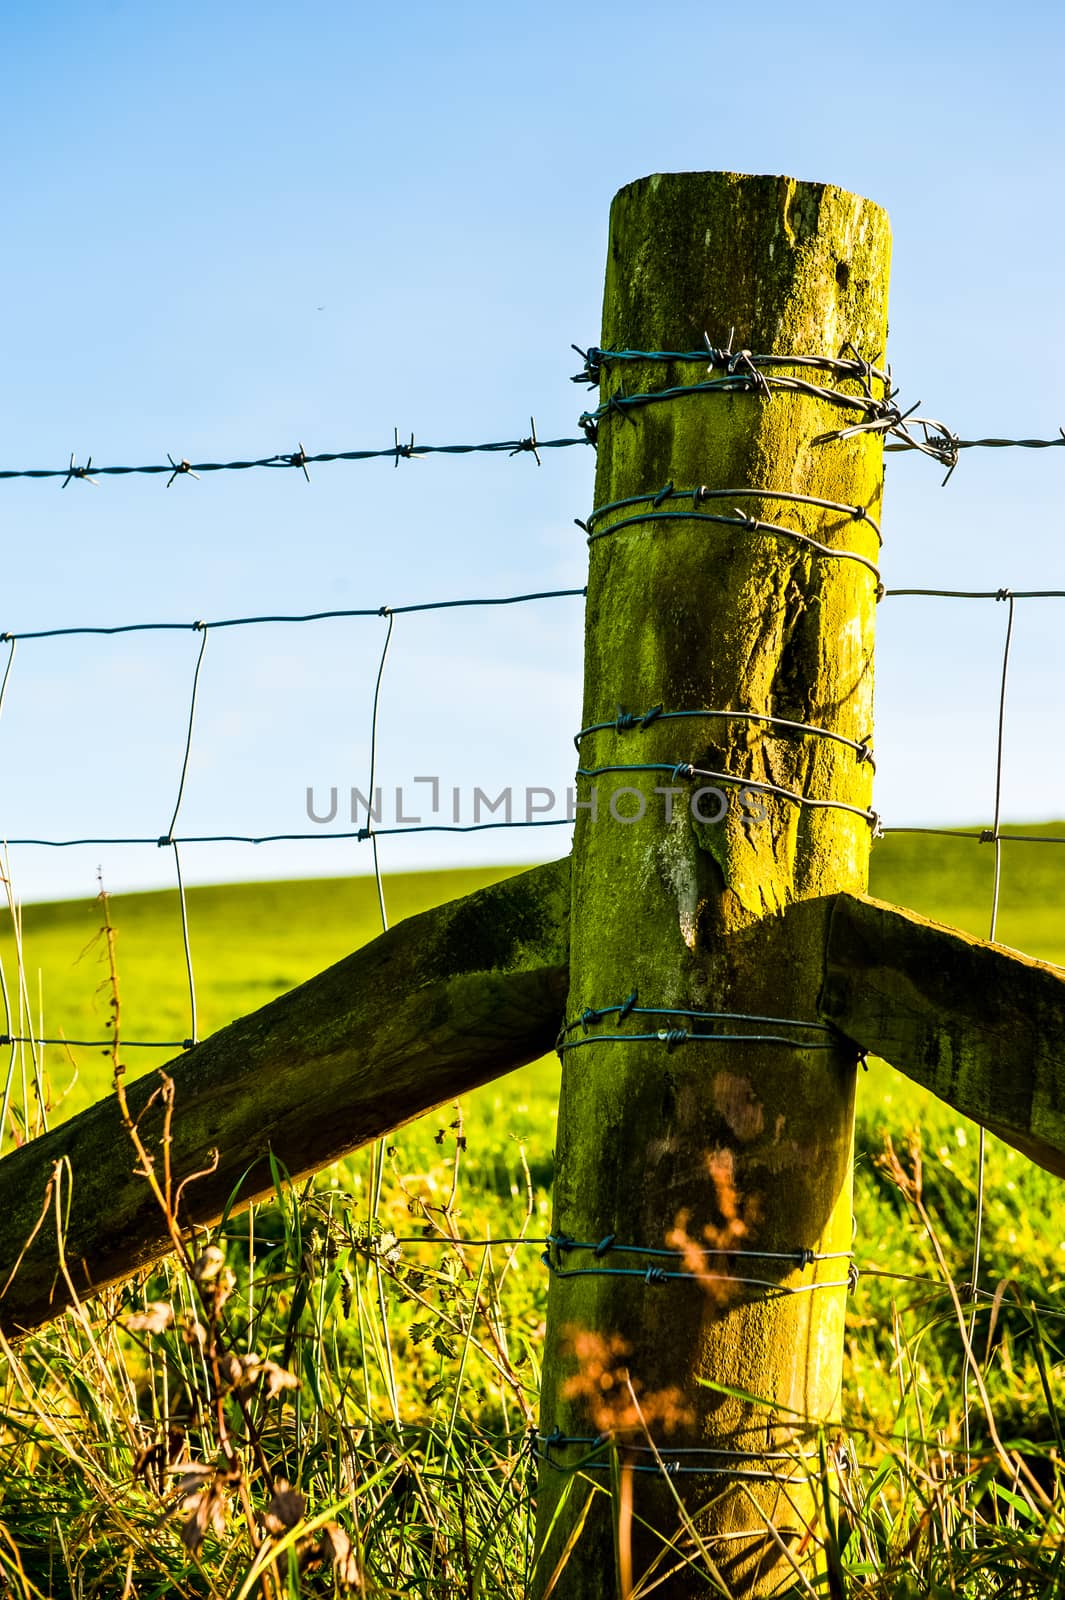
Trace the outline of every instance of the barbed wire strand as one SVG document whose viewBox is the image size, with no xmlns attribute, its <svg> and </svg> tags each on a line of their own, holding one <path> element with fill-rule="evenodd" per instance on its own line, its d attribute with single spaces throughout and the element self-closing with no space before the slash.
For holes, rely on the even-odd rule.
<svg viewBox="0 0 1065 1600">
<path fill-rule="evenodd" d="M 331 452 L 306 453 L 301 443 L 295 451 L 248 459 L 191 462 L 183 457 L 176 461 L 168 454 L 166 464 L 93 466 L 91 455 L 84 466 L 78 466 L 73 454 L 67 467 L 32 469 L 0 469 L 0 480 L 37 480 L 62 479 L 62 489 L 74 480 L 95 484 L 100 477 L 143 476 L 165 476 L 169 488 L 177 476 L 192 476 L 221 472 L 241 472 L 257 469 L 302 471 L 309 483 L 308 465 L 343 462 L 347 463 L 390 458 L 398 468 L 400 459 L 413 460 L 432 455 L 503 454 L 513 457 L 530 453 L 540 465 L 539 452 L 586 445 L 590 442 L 586 435 L 548 439 L 538 439 L 533 421 L 531 434 L 527 437 L 473 444 L 416 444 L 413 433 L 408 444 L 400 443 L 397 428 L 393 445 L 377 449 L 361 449 Z"/>
</svg>

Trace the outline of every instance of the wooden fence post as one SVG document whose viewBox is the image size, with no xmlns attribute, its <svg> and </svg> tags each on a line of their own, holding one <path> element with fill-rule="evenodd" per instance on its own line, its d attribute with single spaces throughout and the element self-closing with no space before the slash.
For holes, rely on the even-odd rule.
<svg viewBox="0 0 1065 1600">
<path fill-rule="evenodd" d="M 717 1593 L 678 1522 L 678 1493 L 731 1595 L 778 1593 L 791 1561 L 808 1561 L 810 1499 L 795 1469 L 772 1459 L 782 1443 L 812 1449 L 807 1420 L 830 1422 L 838 1413 L 849 1248 L 855 1053 L 815 1027 L 830 896 L 865 888 L 870 835 L 872 660 L 882 436 L 874 430 L 818 444 L 818 436 L 874 417 L 886 383 L 859 367 L 752 364 L 746 354 L 880 357 L 885 345 L 889 226 L 879 207 L 836 188 L 781 178 L 699 173 L 651 177 L 622 189 L 612 205 L 602 339 L 601 394 L 587 608 L 584 713 L 579 801 L 572 879 L 571 979 L 557 1145 L 554 1220 L 540 1435 L 537 1592 L 566 1600 L 620 1593 L 656 1560 L 659 1574 L 676 1565 L 673 1538 L 697 1560 L 665 1584 L 670 1597 Z M 620 1525 L 590 1480 L 609 1490 L 609 1455 L 591 1442 L 613 1422 L 624 1462 L 652 1470 L 622 1475 Z M 636 1420 L 624 1375 L 631 1375 L 652 1438 L 682 1470 L 665 1482 Z M 634 359 L 632 351 L 696 351 L 706 331 L 719 356 L 666 362 Z M 743 1033 L 802 1043 L 710 1041 L 695 1036 Z M 646 401 L 637 397 L 713 383 L 715 387 Z M 745 1020 L 693 1018 L 686 1012 L 739 1014 Z"/>
</svg>

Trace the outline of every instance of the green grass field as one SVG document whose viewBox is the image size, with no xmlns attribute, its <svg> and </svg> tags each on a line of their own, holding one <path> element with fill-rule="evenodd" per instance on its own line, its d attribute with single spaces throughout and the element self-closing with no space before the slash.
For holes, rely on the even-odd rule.
<svg viewBox="0 0 1065 1600">
<path fill-rule="evenodd" d="M 381 930 L 376 888 L 369 877 L 207 886 L 188 890 L 188 909 L 201 1038 L 298 984 L 375 936 Z M 98 903 L 87 899 L 27 906 L 23 914 L 23 955 L 28 1007 L 37 1035 L 84 1039 L 101 1038 L 109 1007 Z M 114 897 L 110 906 L 118 935 L 123 1037 L 182 1041 L 190 1032 L 189 1002 L 176 890 Z M 994 848 L 966 839 L 896 834 L 878 842 L 873 852 L 870 893 L 982 937 L 988 935 L 994 868 Z M 1065 847 L 1004 843 L 997 940 L 1045 960 L 1065 965 Z M 509 875 L 514 869 L 502 867 L 385 876 L 388 916 L 392 923 Z M 93 1051 L 48 1047 L 44 1055 L 58 1116 L 70 1115 L 107 1091 L 109 1063 Z M 172 1050 L 130 1052 L 130 1073 L 147 1070 L 176 1054 Z M 9 975 L 17 970 L 8 914 L 0 919 L 0 956 Z M 1023 832 L 1062 835 L 1065 824 L 1050 824 Z M 547 1082 L 543 1068 L 530 1069 L 529 1082 Z M 12 1032 L 28 1032 L 15 1015 Z M 12 977 L 12 1010 L 19 1003 Z"/>
<path fill-rule="evenodd" d="M 294 1433 L 273 1440 L 288 1477 L 319 1507 L 336 1500 L 335 1431 L 388 1417 L 433 1428 L 445 1467 L 454 1467 L 454 1428 L 520 1431 L 534 1415 L 546 1284 L 535 1250 L 496 1254 L 484 1283 L 477 1254 L 404 1244 L 380 1272 L 366 1254 L 373 1156 L 362 1151 L 317 1179 L 312 1192 L 264 1208 L 249 1239 L 247 1221 L 235 1218 L 224 1241 L 250 1303 L 238 1316 L 241 1336 L 288 1358 L 303 1379 L 300 1404 L 282 1408 Z M 977 1191 L 976 1130 L 878 1062 L 860 1076 L 856 1150 L 856 1257 L 862 1272 L 848 1314 L 845 1420 L 865 1472 L 888 1471 L 879 1493 L 891 1510 L 886 1533 L 855 1536 L 868 1573 L 848 1594 L 1056 1594 L 1054 1587 L 1010 1590 L 984 1581 L 936 1592 L 907 1577 L 952 1548 L 953 1500 L 931 1533 L 929 1441 L 948 1456 L 961 1445 L 963 1342 L 933 1246 L 881 1160 L 887 1135 L 901 1148 L 916 1129 L 924 1151 L 924 1199 L 955 1284 L 968 1281 Z M 82 1378 L 94 1359 L 91 1336 L 69 1331 L 40 1334 L 6 1378 L 8 1469 L 0 1468 L 0 1594 L 35 1600 L 57 1562 L 89 1592 L 107 1593 L 106 1566 L 135 1525 L 149 1530 L 135 1563 L 142 1592 L 236 1593 L 237 1545 L 212 1534 L 204 1548 L 218 1566 L 207 1587 L 171 1531 L 159 1539 L 143 1486 L 131 1485 L 129 1434 L 169 1414 L 171 1376 L 146 1376 L 140 1345 L 122 1346 L 137 1425 Z M 473 1237 L 547 1231 L 559 1065 L 552 1057 L 398 1131 L 384 1154 L 380 1224 L 405 1238 L 434 1218 Z M 976 1336 L 1000 1433 L 1039 1463 L 1062 1444 L 1054 1394 L 1065 1374 L 1065 1187 L 992 1138 L 988 1145 L 981 1285 L 1002 1298 L 981 1303 Z M 377 934 L 380 922 L 373 880 L 362 878 L 191 889 L 188 904 L 202 1036 L 281 993 Z M 23 968 L 36 1027 L 69 1038 L 99 1038 L 109 1012 L 97 902 L 27 906 L 22 923 Z M 972 841 L 897 834 L 875 846 L 870 892 L 981 936 L 988 934 L 995 850 Z M 182 1040 L 188 1032 L 188 1000 L 175 894 L 115 897 L 123 1036 Z M 1065 847 L 1004 843 L 998 940 L 1065 965 Z M 376 1511 L 361 1546 L 378 1594 L 423 1593 L 417 1573 L 433 1570 L 425 1533 L 395 1535 L 377 1477 L 379 1450 L 363 1488 Z M 48 1047 L 44 1059 L 53 1123 L 109 1091 L 110 1061 L 97 1049 Z M 509 874 L 506 868 L 385 877 L 392 922 Z M 458 1582 L 444 1593 L 519 1594 L 527 1549 L 491 1508 L 484 1510 L 481 1588 Z M 89 1457 L 115 1514 L 63 1559 L 39 1494 L 44 1483 L 81 1527 L 95 1501 L 81 1490 Z M 474 1512 L 433 1494 L 422 1509 L 434 1541 L 468 1540 Z M 30 1449 L 15 1421 L 45 1388 L 59 1396 L 50 1414 L 77 1414 L 77 1440 L 39 1419 Z M 104 1302 L 107 1313 L 179 1293 L 166 1273 Z M 489 1475 L 518 1468 L 510 1444 L 490 1450 Z M 31 1576 L 21 1588 L 5 1555 L 4 1528 Z M 16 952 L 5 916 L 0 951 L 12 991 Z M 159 1548 L 166 1546 L 166 1585 L 154 1591 L 147 1575 Z M 178 1052 L 127 1052 L 130 1070 L 142 1070 Z M 300 1274 L 312 1273 L 316 1296 L 299 1295 Z M 176 1373 L 186 1359 L 177 1340 L 168 1359 Z M 984 1442 L 988 1431 L 977 1409 L 972 1437 Z M 35 1110 L 29 1061 L 25 1069 L 31 1124 Z M 82 1437 L 99 1434 L 97 1456 Z M 1065 833 L 1061 824 L 1024 832 Z"/>
</svg>

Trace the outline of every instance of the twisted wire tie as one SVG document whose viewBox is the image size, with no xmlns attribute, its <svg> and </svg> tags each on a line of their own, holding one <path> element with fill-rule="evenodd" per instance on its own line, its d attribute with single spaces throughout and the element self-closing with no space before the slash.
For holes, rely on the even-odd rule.
<svg viewBox="0 0 1065 1600">
<path fill-rule="evenodd" d="M 658 1030 L 657 1035 L 658 1039 L 667 1045 L 667 1053 L 687 1041 L 691 1036 L 687 1029 L 670 1029 Z"/>
<path fill-rule="evenodd" d="M 642 732 L 655 721 L 661 719 L 673 720 L 701 718 L 737 719 L 743 721 L 764 723 L 774 728 L 781 727 L 793 732 L 824 737 L 854 750 L 858 765 L 867 762 L 875 769 L 875 758 L 869 733 L 860 741 L 853 740 L 830 729 L 764 713 L 728 709 L 702 708 L 685 711 L 667 711 L 660 702 L 643 713 L 626 711 L 619 705 L 613 722 L 593 723 L 579 730 L 572 741 L 580 754 L 580 741 L 587 735 L 612 728 L 619 733 L 638 729 Z"/>
<path fill-rule="evenodd" d="M 831 1025 L 818 1021 L 790 1018 L 780 1018 L 757 1014 L 695 1010 L 680 1006 L 637 1006 L 638 992 L 634 989 L 620 1004 L 587 1009 L 575 1021 L 564 1021 L 560 1031 L 563 1035 L 582 1026 L 587 1033 L 586 1019 L 593 1024 L 615 1013 L 620 1022 L 634 1011 L 647 1016 L 680 1016 L 705 1021 L 738 1021 L 799 1027 L 835 1036 L 836 1031 Z"/>
<path fill-rule="evenodd" d="M 788 490 L 769 489 L 762 486 L 739 486 L 712 488 L 705 484 L 678 490 L 672 480 L 655 493 L 633 495 L 595 507 L 589 519 L 589 523 L 595 523 L 608 512 L 644 502 L 648 502 L 655 511 L 672 498 L 683 500 L 690 497 L 695 508 L 704 502 L 736 496 L 778 500 L 846 514 L 853 520 L 867 523 L 877 535 L 878 541 L 883 543 L 879 525 L 864 506 Z"/>
<path fill-rule="evenodd" d="M 816 809 L 837 809 L 860 817 L 871 827 L 871 837 L 875 839 L 883 835 L 882 821 L 879 813 L 870 807 L 864 808 L 840 800 L 812 797 L 777 784 L 694 766 L 690 763 L 671 764 L 664 762 L 609 763 L 594 767 L 578 766 L 576 776 L 591 778 L 615 772 L 647 772 L 670 771 L 674 782 L 680 777 L 710 779 L 712 785 L 724 783 L 752 792 L 778 795 L 800 806 Z"/>
<path fill-rule="evenodd" d="M 729 358 L 727 370 L 730 375 L 739 372 L 749 374 L 755 389 L 763 394 L 768 401 L 772 398 L 772 392 L 768 381 L 765 376 L 754 364 L 751 350 L 744 349 L 737 352 Z M 713 356 L 713 350 L 708 337 L 704 334 L 708 348 Z M 714 369 L 714 363 L 712 359 L 708 370 L 711 374 Z"/>
<path fill-rule="evenodd" d="M 652 1265 L 648 1267 L 644 1276 L 644 1282 L 650 1286 L 666 1285 L 669 1280 L 668 1275 L 665 1270 L 660 1267 Z"/>
<path fill-rule="evenodd" d="M 858 552 L 828 546 L 795 528 L 759 519 L 737 511 L 734 517 L 698 512 L 657 512 L 653 510 L 624 518 L 606 528 L 589 530 L 589 524 L 578 518 L 573 519 L 586 533 L 590 544 L 628 528 L 661 520 L 693 521 L 709 523 L 730 528 L 738 527 L 751 532 L 763 532 L 787 538 L 802 546 L 810 548 L 824 556 L 836 559 L 856 561 L 871 572 L 878 585 L 877 599 L 882 597 L 880 592 L 881 578 L 879 570 L 873 562 Z M 640 496 L 633 499 L 644 499 L 648 497 Z"/>
<path fill-rule="evenodd" d="M 624 403 L 629 397 L 622 386 L 608 397 L 600 409 L 601 415 L 617 414 L 636 428 L 637 424 L 635 419 L 630 413 L 630 409 Z"/>
<path fill-rule="evenodd" d="M 639 1254 L 680 1259 L 684 1253 L 674 1249 L 618 1244 L 616 1233 L 612 1232 L 596 1243 L 576 1240 L 573 1236 L 563 1233 L 552 1233 L 543 1241 L 526 1241 L 545 1243 L 549 1248 L 553 1243 L 560 1253 L 575 1250 L 591 1250 L 595 1256 L 601 1258 L 613 1250 L 623 1254 Z M 795 1262 L 796 1267 L 803 1268 L 819 1260 L 851 1259 L 851 1251 L 820 1253 L 806 1246 L 780 1251 L 721 1247 L 699 1248 L 698 1253 L 707 1256 L 721 1256 L 733 1259 L 746 1258 Z"/>
</svg>

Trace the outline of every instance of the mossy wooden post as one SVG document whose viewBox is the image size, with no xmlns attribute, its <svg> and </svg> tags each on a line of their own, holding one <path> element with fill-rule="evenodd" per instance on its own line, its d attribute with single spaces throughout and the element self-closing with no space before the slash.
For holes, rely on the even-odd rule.
<svg viewBox="0 0 1065 1600">
<path fill-rule="evenodd" d="M 591 542 L 586 630 L 584 725 L 650 709 L 752 712 L 815 725 L 861 744 L 870 735 L 876 573 L 860 561 L 825 555 L 800 541 L 742 526 L 665 516 L 694 505 L 675 496 L 698 485 L 736 493 L 693 509 L 772 521 L 875 563 L 879 541 L 869 520 L 751 491 L 772 489 L 880 511 L 882 439 L 875 432 L 815 445 L 815 437 L 861 419 L 807 393 L 691 394 L 603 415 L 598 434 L 596 506 L 674 486 L 674 499 L 606 512 L 595 533 L 635 513 L 662 513 Z M 587 1456 L 588 1445 L 551 1444 L 550 1435 L 594 1437 L 624 1387 L 596 1385 L 600 1403 L 566 1389 L 578 1372 L 573 1330 L 624 1340 L 624 1362 L 654 1419 L 664 1390 L 691 1419 L 672 1433 L 653 1421 L 656 1443 L 730 1452 L 675 1460 L 716 1465 L 714 1474 L 634 1474 L 633 1575 L 676 1562 L 660 1540 L 679 1535 L 674 1491 L 680 1494 L 734 1596 L 777 1592 L 787 1571 L 782 1546 L 809 1561 L 809 1499 L 800 1484 L 775 1482 L 763 1452 L 796 1434 L 784 1424 L 839 1415 L 847 1259 L 805 1265 L 738 1256 L 706 1259 L 707 1269 L 779 1284 L 779 1289 L 593 1274 L 551 1279 L 539 1447 L 562 1470 Z M 768 1252 L 849 1252 L 855 1051 L 749 1043 L 668 1043 L 601 1042 L 565 1053 L 557 1142 L 554 1232 L 580 1240 L 662 1248 L 678 1224 L 697 1245 L 718 1237 Z M 872 825 L 859 814 L 721 786 L 728 808 L 719 823 L 694 820 L 684 777 L 625 771 L 580 781 L 580 800 L 598 785 L 598 814 L 580 810 L 574 847 L 569 1016 L 619 1003 L 635 989 L 640 1005 L 815 1020 L 830 895 L 865 889 Z M 839 356 L 846 344 L 873 360 L 885 350 L 889 225 L 879 207 L 834 187 L 779 178 L 697 173 L 649 177 L 623 189 L 612 204 L 602 338 L 604 349 L 692 351 L 709 340 L 759 353 Z M 582 767 L 683 762 L 866 809 L 872 768 L 850 744 L 739 718 L 658 719 L 641 728 L 606 728 L 581 740 Z M 614 1528 L 608 1496 L 545 1462 L 539 1472 L 537 1592 L 569 1600 L 615 1593 L 615 1568 L 627 1565 L 628 1527 Z M 605 363 L 601 398 L 705 382 L 707 361 Z M 553 1248 L 556 1267 L 647 1267 L 648 1259 Z M 679 1020 L 613 1016 L 570 1038 L 677 1027 Z M 621 784 L 646 797 L 641 821 L 617 822 L 607 800 Z M 688 1023 L 697 1030 L 825 1037 L 786 1025 Z M 720 1593 L 691 1568 L 667 1580 L 669 1596 Z M 857 394 L 857 382 L 807 368 L 773 370 Z M 769 1411 L 702 1384 L 701 1380 L 764 1398 Z M 567 1543 L 587 1510 L 583 1532 L 559 1574 Z M 630 793 L 614 809 L 634 814 L 641 803 Z M 677 788 L 670 821 L 660 788 Z M 699 809 L 712 818 L 722 803 L 704 796 Z M 608 1471 L 589 1473 L 609 1490 Z"/>
</svg>

